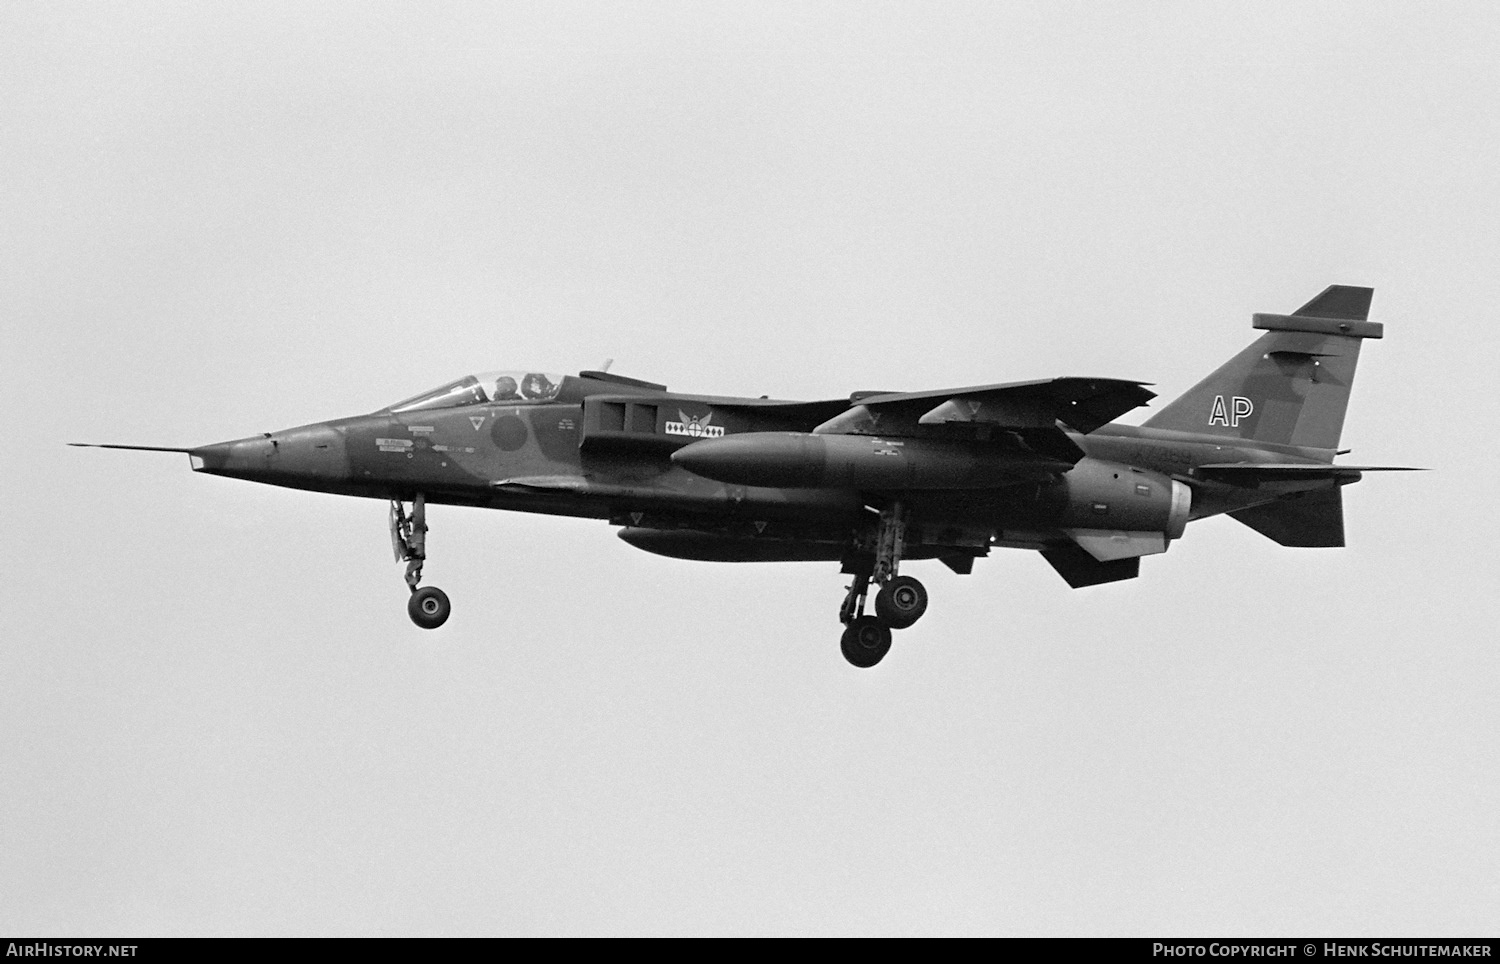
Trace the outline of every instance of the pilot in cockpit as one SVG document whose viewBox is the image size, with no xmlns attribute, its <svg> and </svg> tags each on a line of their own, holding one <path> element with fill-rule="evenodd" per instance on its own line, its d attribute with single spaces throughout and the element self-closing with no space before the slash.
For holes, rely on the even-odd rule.
<svg viewBox="0 0 1500 964">
<path fill-rule="evenodd" d="M 515 379 L 509 376 L 501 376 L 496 380 L 494 390 L 492 394 L 492 401 L 497 402 L 511 401 L 520 399 Z"/>
<path fill-rule="evenodd" d="M 557 387 L 542 373 L 528 373 L 523 380 L 521 387 L 522 394 L 529 399 L 549 399 L 557 392 Z"/>
</svg>

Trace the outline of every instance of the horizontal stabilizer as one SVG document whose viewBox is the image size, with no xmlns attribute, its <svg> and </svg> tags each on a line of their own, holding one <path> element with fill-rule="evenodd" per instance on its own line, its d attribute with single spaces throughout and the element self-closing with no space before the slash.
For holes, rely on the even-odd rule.
<svg viewBox="0 0 1500 964">
<path fill-rule="evenodd" d="M 1363 472 L 1382 471 L 1426 471 L 1415 467 L 1338 465 L 1321 463 L 1211 463 L 1196 467 L 1194 474 L 1201 479 L 1248 487 L 1253 487 L 1265 482 L 1357 481 Z"/>
<path fill-rule="evenodd" d="M 1139 575 L 1139 557 L 1103 562 L 1099 561 L 1077 545 L 1068 544 L 1041 551 L 1042 557 L 1063 577 L 1071 588 L 1080 588 L 1134 578 Z"/>
<path fill-rule="evenodd" d="M 1343 547 L 1345 543 L 1342 503 L 1342 488 L 1332 488 L 1292 496 L 1261 506 L 1230 512 L 1230 516 L 1283 546 L 1294 547 Z"/>
</svg>

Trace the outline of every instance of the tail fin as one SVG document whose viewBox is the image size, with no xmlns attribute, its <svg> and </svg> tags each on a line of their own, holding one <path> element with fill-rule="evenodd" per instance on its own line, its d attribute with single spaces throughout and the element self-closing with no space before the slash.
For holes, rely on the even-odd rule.
<svg viewBox="0 0 1500 964">
<path fill-rule="evenodd" d="M 1202 433 L 1253 441 L 1329 449 L 1337 448 L 1363 338 L 1382 338 L 1382 325 L 1367 321 L 1373 288 L 1333 285 L 1290 315 L 1254 314 L 1252 326 L 1267 333 L 1143 424 L 1150 427 Z"/>
</svg>

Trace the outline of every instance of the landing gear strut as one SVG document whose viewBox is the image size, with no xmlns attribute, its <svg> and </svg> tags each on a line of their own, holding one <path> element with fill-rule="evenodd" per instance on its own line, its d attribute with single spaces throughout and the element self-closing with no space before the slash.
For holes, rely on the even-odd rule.
<svg viewBox="0 0 1500 964">
<path fill-rule="evenodd" d="M 411 592 L 407 607 L 409 616 L 416 625 L 425 629 L 435 629 L 442 625 L 450 615 L 451 606 L 445 592 L 433 586 L 419 587 L 425 557 L 425 538 L 427 531 L 425 520 L 425 496 L 418 492 L 412 500 L 412 509 L 408 516 L 400 499 L 392 500 L 390 512 L 390 530 L 396 560 L 407 562 L 405 580 Z"/>
<path fill-rule="evenodd" d="M 873 553 L 866 551 L 855 556 L 859 561 L 844 570 L 853 573 L 854 579 L 840 608 L 840 618 L 846 627 L 841 640 L 841 649 L 846 659 L 857 668 L 868 668 L 878 664 L 890 649 L 892 630 L 910 627 L 924 614 L 928 603 L 928 593 L 916 578 L 897 575 L 904 550 L 907 524 L 905 506 L 899 501 L 882 510 L 874 535 Z M 880 586 L 875 599 L 875 616 L 863 614 L 871 581 Z"/>
</svg>

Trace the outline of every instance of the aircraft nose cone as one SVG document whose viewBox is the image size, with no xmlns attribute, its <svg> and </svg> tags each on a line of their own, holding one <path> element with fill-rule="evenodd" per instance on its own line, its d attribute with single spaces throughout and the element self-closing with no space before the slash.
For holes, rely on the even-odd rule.
<svg viewBox="0 0 1500 964">
<path fill-rule="evenodd" d="M 288 430 L 198 447 L 189 452 L 192 469 L 205 473 L 275 483 L 342 479 L 347 469 L 343 435 L 326 424 L 315 424 Z"/>
<path fill-rule="evenodd" d="M 189 453 L 192 470 L 212 474 L 249 477 L 255 470 L 264 468 L 273 450 L 268 435 L 206 445 L 192 449 Z"/>
</svg>

